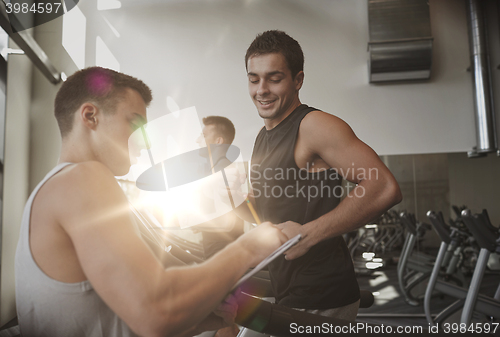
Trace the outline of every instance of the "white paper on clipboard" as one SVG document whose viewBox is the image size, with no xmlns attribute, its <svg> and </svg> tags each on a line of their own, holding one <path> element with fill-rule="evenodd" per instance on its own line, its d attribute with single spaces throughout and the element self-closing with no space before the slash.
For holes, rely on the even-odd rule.
<svg viewBox="0 0 500 337">
<path fill-rule="evenodd" d="M 235 284 L 231 290 L 234 290 L 265 267 L 271 262 L 277 258 L 277 257 L 285 252 L 301 240 L 301 236 L 299 233 L 298 235 L 290 239 L 273 252 L 268 256 L 260 263 L 253 269 L 246 274 Z"/>
</svg>

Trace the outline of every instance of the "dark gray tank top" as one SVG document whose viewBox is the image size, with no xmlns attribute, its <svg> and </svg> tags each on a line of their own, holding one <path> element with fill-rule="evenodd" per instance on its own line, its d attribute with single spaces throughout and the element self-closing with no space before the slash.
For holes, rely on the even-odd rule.
<svg viewBox="0 0 500 337">
<path fill-rule="evenodd" d="M 31 253 L 29 241 L 30 215 L 34 198 L 43 184 L 54 175 L 71 163 L 61 163 L 49 172 L 32 193 L 27 202 L 24 211 L 21 226 L 20 236 L 15 257 L 15 276 L 17 315 L 22 336 L 27 337 L 137 337 L 128 327 L 104 302 L 94 290 L 89 280 L 77 283 L 66 283 L 55 280 L 46 275 L 35 262 Z"/>
<path fill-rule="evenodd" d="M 317 109 L 304 105 L 300 105 L 276 127 L 270 130 L 262 129 L 257 136 L 252 156 L 250 176 L 258 213 L 261 220 L 277 224 L 287 221 L 294 221 L 302 225 L 316 219 L 332 210 L 339 204 L 342 191 L 341 178 L 333 168 L 319 173 L 310 173 L 305 170 L 300 170 L 294 159 L 294 151 L 301 121 L 308 113 Z M 285 260 L 283 255 L 276 259 L 269 267 L 272 286 L 277 303 L 293 308 L 316 309 L 326 309 L 340 307 L 353 303 L 359 299 L 359 290 L 351 257 L 342 236 L 338 236 L 321 242 L 310 249 L 303 257 L 290 261 Z"/>
</svg>

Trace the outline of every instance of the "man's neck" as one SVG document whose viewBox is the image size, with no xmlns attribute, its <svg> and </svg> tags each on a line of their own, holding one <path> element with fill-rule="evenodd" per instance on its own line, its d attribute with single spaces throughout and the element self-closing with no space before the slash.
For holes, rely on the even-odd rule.
<svg viewBox="0 0 500 337">
<path fill-rule="evenodd" d="M 212 144 L 211 149 L 211 154 L 214 168 L 215 167 L 216 167 L 218 163 L 221 159 L 226 158 L 226 154 L 230 145 L 232 144 L 229 144 L 224 143 L 222 144 Z"/>
<path fill-rule="evenodd" d="M 302 104 L 298 98 L 297 96 L 297 98 L 284 113 L 272 119 L 264 119 L 264 122 L 266 130 L 270 130 L 274 128 L 278 125 L 292 113 L 296 108 Z"/>
<path fill-rule="evenodd" d="M 96 160 L 95 156 L 89 148 L 84 144 L 80 141 L 76 142 L 73 138 L 69 137 L 67 138 L 63 138 L 62 143 L 61 152 L 58 163 L 68 162 L 75 163 Z"/>
</svg>

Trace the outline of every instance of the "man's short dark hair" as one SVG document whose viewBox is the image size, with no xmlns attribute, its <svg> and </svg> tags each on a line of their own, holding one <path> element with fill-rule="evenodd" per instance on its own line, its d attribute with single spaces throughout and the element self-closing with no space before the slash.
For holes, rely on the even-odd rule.
<svg viewBox="0 0 500 337">
<path fill-rule="evenodd" d="M 224 139 L 224 143 L 229 144 L 233 142 L 235 135 L 235 128 L 232 122 L 228 118 L 220 116 L 209 116 L 202 119 L 204 125 L 206 126 L 210 125 L 214 125 L 216 134 Z"/>
<path fill-rule="evenodd" d="M 298 42 L 283 31 L 275 30 L 271 30 L 259 34 L 251 44 L 247 50 L 245 57 L 245 66 L 247 67 L 249 58 L 255 56 L 273 53 L 281 53 L 284 57 L 293 79 L 301 71 L 303 71 L 304 63 L 304 57 L 303 52 Z"/>
<path fill-rule="evenodd" d="M 140 80 L 131 76 L 110 69 L 99 67 L 90 67 L 78 71 L 67 78 L 60 88 L 55 99 L 55 114 L 61 133 L 63 137 L 71 131 L 75 112 L 80 106 L 86 102 L 90 102 L 95 104 L 104 111 L 109 113 L 113 113 L 119 100 L 123 97 L 125 89 L 128 88 L 135 90 L 140 94 L 146 105 L 149 105 L 152 99 L 152 94 L 150 88 Z"/>
</svg>

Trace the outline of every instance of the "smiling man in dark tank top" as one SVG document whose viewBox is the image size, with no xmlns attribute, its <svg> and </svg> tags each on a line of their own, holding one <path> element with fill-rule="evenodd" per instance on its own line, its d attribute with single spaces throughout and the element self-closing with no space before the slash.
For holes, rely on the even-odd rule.
<svg viewBox="0 0 500 337">
<path fill-rule="evenodd" d="M 297 41 L 281 31 L 267 31 L 257 36 L 248 49 L 245 57 L 250 95 L 264 124 L 256 139 L 251 161 L 251 180 L 252 190 L 249 198 L 255 207 L 261 220 L 276 223 L 289 238 L 301 233 L 303 239 L 283 256 L 277 259 L 269 268 L 273 291 L 277 302 L 282 305 L 323 315 L 352 320 L 356 318 L 359 302 L 359 290 L 351 258 L 341 235 L 364 225 L 401 201 L 402 197 L 398 184 L 391 173 L 371 148 L 356 137 L 350 126 L 338 117 L 301 103 L 298 96 L 304 80 L 303 64 L 304 58 L 301 48 Z M 344 191 L 341 184 L 343 178 L 357 185 L 351 192 Z M 339 202 L 344 193 L 345 199 Z"/>
</svg>

